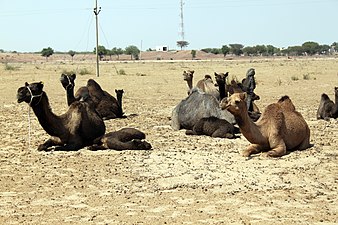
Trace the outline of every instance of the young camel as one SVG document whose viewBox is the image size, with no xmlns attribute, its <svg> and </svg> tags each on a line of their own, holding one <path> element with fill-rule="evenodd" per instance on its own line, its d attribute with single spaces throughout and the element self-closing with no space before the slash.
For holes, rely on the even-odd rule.
<svg viewBox="0 0 338 225">
<path fill-rule="evenodd" d="M 142 132 L 134 128 L 123 128 L 119 130 L 118 131 L 106 133 L 104 136 L 94 141 L 94 145 L 90 146 L 89 149 L 92 150 L 103 150 L 107 149 L 122 150 L 128 150 L 126 149 L 135 150 L 149 150 L 152 148 L 151 144 L 144 140 L 142 140 L 146 138 L 146 135 Z"/>
<path fill-rule="evenodd" d="M 327 121 L 331 118 L 335 118 L 334 119 L 338 118 L 338 87 L 336 87 L 334 88 L 335 96 L 335 102 L 331 101 L 327 94 L 323 93 L 321 96 L 321 100 L 317 111 L 317 119 L 323 119 Z"/>
<path fill-rule="evenodd" d="M 285 155 L 287 150 L 292 150 L 297 149 L 302 150 L 310 147 L 309 138 L 310 140 L 310 130 L 306 122 L 300 113 L 296 111 L 295 107 L 288 96 L 284 96 L 276 103 L 268 105 L 258 121 L 254 122 L 249 118 L 245 99 L 246 97 L 246 93 L 235 93 L 225 100 L 224 98 L 220 104 L 222 109 L 226 109 L 234 115 L 241 132 L 244 136 L 251 144 L 247 149 L 243 151 L 242 155 L 246 157 L 256 153 L 267 151 L 267 156 L 278 157 Z"/>
<path fill-rule="evenodd" d="M 218 89 L 216 88 L 210 75 L 205 75 L 205 77 L 201 80 L 198 81 L 195 88 L 197 88 L 202 92 L 209 94 L 217 98 L 218 100 L 220 97 L 220 95 Z M 192 70 L 188 70 L 183 72 L 183 78 L 187 83 L 189 89 L 188 91 L 188 95 L 192 93 L 193 89 L 193 77 L 194 71 Z"/>
<path fill-rule="evenodd" d="M 38 151 L 48 150 L 51 146 L 56 146 L 55 150 L 77 150 L 87 146 L 92 145 L 94 140 L 105 134 L 105 125 L 101 117 L 98 115 L 89 98 L 83 96 L 86 100 L 76 101 L 70 105 L 67 112 L 59 116 L 56 115 L 52 112 L 47 95 L 43 90 L 44 83 L 40 82 L 28 84 L 27 81 L 24 86 L 19 88 L 17 92 L 17 99 L 18 103 L 25 102 L 32 108 L 42 127 L 51 137 L 44 143 L 38 146 Z"/>
</svg>

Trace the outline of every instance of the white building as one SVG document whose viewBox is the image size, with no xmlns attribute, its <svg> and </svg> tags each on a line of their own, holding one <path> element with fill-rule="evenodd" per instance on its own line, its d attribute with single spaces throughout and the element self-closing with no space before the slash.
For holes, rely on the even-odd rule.
<svg viewBox="0 0 338 225">
<path fill-rule="evenodd" d="M 169 47 L 167 45 L 164 45 L 160 46 L 156 46 L 156 51 L 160 51 L 165 52 L 169 51 Z"/>
</svg>

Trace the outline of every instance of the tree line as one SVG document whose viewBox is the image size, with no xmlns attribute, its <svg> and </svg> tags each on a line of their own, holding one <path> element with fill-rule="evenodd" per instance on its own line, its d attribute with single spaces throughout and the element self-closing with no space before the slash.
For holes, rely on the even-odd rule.
<svg viewBox="0 0 338 225">
<path fill-rule="evenodd" d="M 222 54 L 225 56 L 231 54 L 238 56 L 242 55 L 253 56 L 262 56 L 285 55 L 291 56 L 314 55 L 328 55 L 333 53 L 337 51 L 337 42 L 335 42 L 330 45 L 325 44 L 321 45 L 316 42 L 308 41 L 299 46 L 290 46 L 286 48 L 278 48 L 272 45 L 263 45 L 249 46 L 245 46 L 241 44 L 234 44 L 224 45 L 220 48 L 205 48 L 200 50 L 209 53 L 218 54 Z"/>
<path fill-rule="evenodd" d="M 289 56 L 316 55 L 327 55 L 332 54 L 338 50 L 338 44 L 336 41 L 330 45 L 325 44 L 321 45 L 316 42 L 308 41 L 299 46 L 290 46 L 286 48 L 278 48 L 272 45 L 265 45 L 245 46 L 241 44 L 234 44 L 224 45 L 220 48 L 205 48 L 200 50 L 208 53 L 219 54 L 223 54 L 225 58 L 225 56 L 230 54 L 238 56 L 244 55 L 249 56 L 275 56 L 285 55 Z M 106 56 L 116 56 L 119 60 L 119 56 L 123 54 L 130 55 L 132 59 L 138 60 L 139 58 L 140 51 L 137 46 L 131 45 L 124 49 L 115 47 L 111 49 L 108 49 L 104 46 L 100 45 L 98 48 L 98 54 L 101 60 Z M 43 48 L 40 54 L 48 59 L 48 57 L 54 54 L 54 50 L 50 47 L 46 48 Z M 67 53 L 73 58 L 77 52 L 71 50 Z M 196 54 L 196 50 L 192 50 L 191 52 L 193 59 Z M 151 48 L 146 51 L 153 51 Z M 96 53 L 96 48 L 94 48 L 94 53 Z"/>
</svg>

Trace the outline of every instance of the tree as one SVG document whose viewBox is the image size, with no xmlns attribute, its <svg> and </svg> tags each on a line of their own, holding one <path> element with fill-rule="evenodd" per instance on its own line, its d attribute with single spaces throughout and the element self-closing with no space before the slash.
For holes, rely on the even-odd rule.
<svg viewBox="0 0 338 225">
<path fill-rule="evenodd" d="M 119 55 L 122 55 L 124 51 L 123 50 L 123 49 L 115 47 L 111 50 L 112 55 L 116 55 L 117 57 L 117 59 L 119 59 Z"/>
<path fill-rule="evenodd" d="M 189 44 L 189 42 L 185 41 L 181 40 L 183 41 L 177 41 L 177 46 L 181 48 L 181 51 L 185 46 L 186 48 Z"/>
<path fill-rule="evenodd" d="M 125 48 L 125 54 L 130 55 L 131 55 L 131 59 L 133 59 L 133 57 L 136 61 L 137 60 L 139 59 L 139 55 L 140 51 L 136 46 L 132 45 L 131 45 Z"/>
<path fill-rule="evenodd" d="M 303 52 L 305 52 L 310 55 L 315 55 L 313 54 L 319 53 L 319 44 L 316 42 L 309 41 L 307 42 L 306 42 L 302 44 Z"/>
<path fill-rule="evenodd" d="M 224 56 L 224 57 L 230 52 L 230 48 L 226 45 L 223 45 L 221 49 L 221 51 Z"/>
<path fill-rule="evenodd" d="M 76 53 L 75 51 L 71 50 L 67 53 L 71 56 L 72 60 L 73 63 L 73 58 Z"/>
<path fill-rule="evenodd" d="M 243 53 L 249 56 L 257 55 L 256 54 L 257 52 L 255 48 L 251 46 L 247 46 L 243 48 Z"/>
<path fill-rule="evenodd" d="M 41 55 L 45 57 L 46 57 L 46 61 L 48 61 L 48 57 L 54 54 L 54 50 L 50 47 L 46 48 L 43 48 L 41 52 Z"/>
<path fill-rule="evenodd" d="M 191 50 L 192 59 L 196 58 L 196 50 Z"/>
<path fill-rule="evenodd" d="M 244 53 L 243 52 L 242 50 L 244 46 L 241 44 L 229 44 L 230 48 L 230 52 L 231 52 L 236 55 L 239 56 Z"/>
<path fill-rule="evenodd" d="M 101 61 L 102 59 L 105 55 L 107 55 L 108 51 L 107 50 L 104 46 L 100 46 L 99 44 L 98 49 L 98 54 Z M 94 53 L 96 53 L 96 46 L 94 49 Z"/>
</svg>

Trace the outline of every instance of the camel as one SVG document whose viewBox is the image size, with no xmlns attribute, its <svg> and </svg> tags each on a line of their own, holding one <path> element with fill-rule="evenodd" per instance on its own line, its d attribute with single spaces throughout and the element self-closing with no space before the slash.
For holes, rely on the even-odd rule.
<svg viewBox="0 0 338 225">
<path fill-rule="evenodd" d="M 187 93 L 188 95 L 190 94 L 192 89 L 193 89 L 193 78 L 194 70 L 186 70 L 188 71 L 183 71 L 183 77 L 185 78 L 183 78 L 187 83 L 189 89 Z"/>
<path fill-rule="evenodd" d="M 152 148 L 151 144 L 144 140 L 146 136 L 145 134 L 137 129 L 133 128 L 123 128 L 119 130 L 118 131 L 106 133 L 103 137 L 101 137 L 94 141 L 94 145 L 90 146 L 89 149 L 92 150 L 102 150 L 106 149 L 123 150 L 148 150 Z"/>
<path fill-rule="evenodd" d="M 197 88 L 201 91 L 214 96 L 215 96 L 218 100 L 220 95 L 218 90 L 213 82 L 212 77 L 209 75 L 205 75 L 205 77 L 201 80 L 198 81 L 195 88 Z M 188 94 L 188 95 L 191 94 L 193 87 L 193 77 L 194 71 L 192 70 L 188 70 L 183 72 L 183 76 L 185 81 L 187 81 L 188 89 L 189 87 Z"/>
<path fill-rule="evenodd" d="M 116 96 L 119 106 L 119 110 L 118 115 L 121 115 L 121 117 L 127 117 L 123 115 L 125 114 L 124 113 L 122 107 L 122 99 L 124 92 L 124 90 L 122 89 L 115 89 Z"/>
<path fill-rule="evenodd" d="M 285 155 L 287 150 L 293 150 L 297 149 L 302 150 L 309 148 L 310 130 L 306 122 L 300 113 L 295 108 L 291 100 L 287 95 L 279 99 L 277 103 L 273 103 L 267 106 L 257 122 L 253 122 L 249 117 L 245 100 L 246 96 L 246 93 L 235 93 L 225 100 L 224 98 L 220 104 L 221 108 L 227 110 L 234 115 L 241 132 L 247 140 L 251 143 L 246 150 L 242 151 L 243 156 L 247 157 L 253 154 L 267 151 L 266 155 L 272 157 L 279 157 Z"/>
<path fill-rule="evenodd" d="M 78 89 L 74 96 L 74 90 L 76 75 L 74 74 L 69 75 L 67 74 L 62 74 L 60 80 L 67 93 L 67 99 L 68 105 L 80 99 L 82 95 L 88 92 L 91 98 L 95 104 L 95 108 L 101 117 L 106 120 L 117 118 L 124 118 L 123 114 L 121 114 L 122 110 L 119 106 L 118 101 L 112 96 L 108 92 L 104 91 L 96 81 L 92 79 L 89 79 L 86 86 Z"/>
<path fill-rule="evenodd" d="M 214 117 L 219 119 L 223 119 L 227 121 L 231 124 L 235 123 L 234 117 L 226 110 L 222 110 L 219 106 L 219 100 L 214 95 L 204 92 L 199 88 L 196 87 L 192 89 L 190 94 L 184 99 L 173 109 L 171 117 L 171 125 L 174 130 L 186 129 L 194 131 L 194 126 L 203 118 Z M 212 78 L 208 75 L 209 77 L 205 78 L 207 79 Z M 220 91 L 217 92 L 220 93 Z"/>
<path fill-rule="evenodd" d="M 186 130 L 186 134 L 189 135 L 205 135 L 213 137 L 223 138 L 227 138 L 231 139 L 236 137 L 234 133 L 239 133 L 238 132 L 234 126 L 234 125 L 230 123 L 226 120 L 217 118 L 218 117 L 210 116 L 212 117 L 202 118 L 193 126 L 192 130 Z"/>
<path fill-rule="evenodd" d="M 44 151 L 55 145 L 55 150 L 77 150 L 87 146 L 92 145 L 94 140 L 105 134 L 105 125 L 102 119 L 96 111 L 88 95 L 83 95 L 79 101 L 74 101 L 69 107 L 67 112 L 59 116 L 53 113 L 46 93 L 42 90 L 44 86 L 42 82 L 38 82 L 29 84 L 26 82 L 24 86 L 19 88 L 17 92 L 17 99 L 18 103 L 25 102 L 32 108 L 41 126 L 51 137 L 45 142 L 37 147 L 39 151 Z"/>
<path fill-rule="evenodd" d="M 330 99 L 327 94 L 323 93 L 321 96 L 321 100 L 317 111 L 317 119 L 323 119 L 327 121 L 331 118 L 335 118 L 334 119 L 338 118 L 338 87 L 336 87 L 334 88 L 335 96 L 335 103 L 331 100 Z"/>
</svg>

